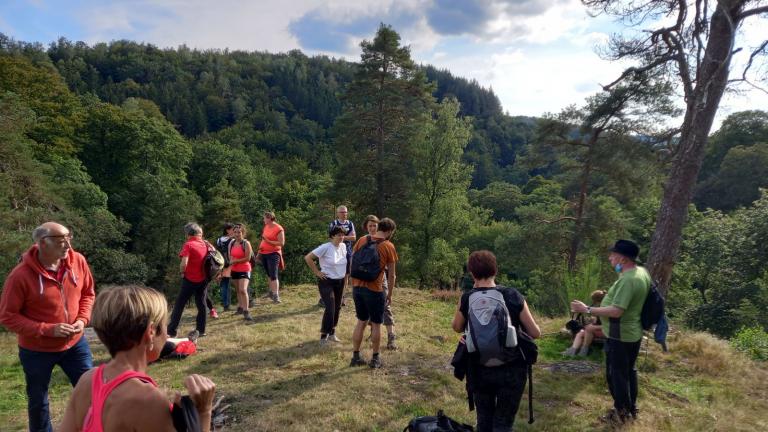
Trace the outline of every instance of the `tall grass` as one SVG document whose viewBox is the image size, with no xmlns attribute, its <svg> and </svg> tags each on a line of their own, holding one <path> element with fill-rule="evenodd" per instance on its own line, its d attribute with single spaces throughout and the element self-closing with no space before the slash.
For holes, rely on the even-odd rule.
<svg viewBox="0 0 768 432">
<path fill-rule="evenodd" d="M 564 311 L 570 311 L 570 302 L 575 299 L 581 300 L 588 304 L 591 303 L 590 295 L 593 291 L 606 288 L 602 284 L 602 274 L 605 264 L 604 260 L 597 256 L 591 255 L 586 258 L 577 269 L 572 272 L 568 272 L 567 264 L 564 264 L 560 279 L 560 285 L 558 291 L 560 300 Z"/>
</svg>

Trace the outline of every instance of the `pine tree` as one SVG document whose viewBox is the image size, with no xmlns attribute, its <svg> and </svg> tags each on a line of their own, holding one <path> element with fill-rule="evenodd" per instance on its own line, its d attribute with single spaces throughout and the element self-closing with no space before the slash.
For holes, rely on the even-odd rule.
<svg viewBox="0 0 768 432">
<path fill-rule="evenodd" d="M 362 41 L 361 64 L 354 79 L 343 98 L 345 105 L 343 113 L 336 121 L 336 141 L 340 165 L 337 181 L 342 196 L 350 199 L 358 209 L 380 215 L 406 216 L 406 201 L 413 183 L 409 180 L 413 175 L 413 143 L 429 118 L 433 87 L 427 83 L 424 73 L 416 67 L 411 57 L 409 47 L 400 47 L 400 37 L 391 27 L 381 24 L 373 41 Z"/>
</svg>

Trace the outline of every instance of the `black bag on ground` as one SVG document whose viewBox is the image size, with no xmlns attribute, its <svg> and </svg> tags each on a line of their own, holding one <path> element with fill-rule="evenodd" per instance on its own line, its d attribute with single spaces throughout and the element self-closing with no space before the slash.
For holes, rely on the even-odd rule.
<svg viewBox="0 0 768 432">
<path fill-rule="evenodd" d="M 665 301 L 659 292 L 657 287 L 658 285 L 656 281 L 653 281 L 647 296 L 644 302 L 641 313 L 641 322 L 643 330 L 650 330 L 652 326 L 658 323 L 664 314 Z"/>
<path fill-rule="evenodd" d="M 359 279 L 365 281 L 372 281 L 376 280 L 382 271 L 380 257 L 378 251 L 378 247 L 379 241 L 374 241 L 370 236 L 365 244 L 352 255 L 352 259 L 350 273 L 353 278 Z"/>
<path fill-rule="evenodd" d="M 403 432 L 474 432 L 474 428 L 472 426 L 458 422 L 446 416 L 442 410 L 439 410 L 436 416 L 424 416 L 413 418 L 403 430 Z"/>
<path fill-rule="evenodd" d="M 585 326 L 585 322 L 583 314 L 571 314 L 571 319 L 565 324 L 565 328 L 569 330 L 573 336 L 577 335 Z"/>
</svg>

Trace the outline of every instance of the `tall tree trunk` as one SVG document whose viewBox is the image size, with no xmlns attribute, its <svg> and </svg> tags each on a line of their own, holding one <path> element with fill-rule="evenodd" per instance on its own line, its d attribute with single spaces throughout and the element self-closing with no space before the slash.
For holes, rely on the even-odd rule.
<svg viewBox="0 0 768 432">
<path fill-rule="evenodd" d="M 737 15 L 743 5 L 737 0 L 733 9 L 725 10 L 720 5 L 712 17 L 709 36 L 703 62 L 697 76 L 696 85 L 688 101 L 678 149 L 664 189 L 663 198 L 657 216 L 648 259 L 648 267 L 654 279 L 659 282 L 660 293 L 666 297 L 670 286 L 672 269 L 675 263 L 681 240 L 682 230 L 688 216 L 688 206 L 692 199 L 693 191 L 704 156 L 704 151 L 718 106 L 727 84 L 732 45 L 739 22 L 733 16 Z"/>
<path fill-rule="evenodd" d="M 577 255 L 581 245 L 583 235 L 582 234 L 584 223 L 584 212 L 589 183 L 591 175 L 592 163 L 592 155 L 594 146 L 597 140 L 598 134 L 594 133 L 589 146 L 585 164 L 582 173 L 580 182 L 579 199 L 576 211 L 576 219 L 574 227 L 574 232 L 572 238 L 568 261 L 568 269 L 571 273 L 575 268 Z"/>
</svg>

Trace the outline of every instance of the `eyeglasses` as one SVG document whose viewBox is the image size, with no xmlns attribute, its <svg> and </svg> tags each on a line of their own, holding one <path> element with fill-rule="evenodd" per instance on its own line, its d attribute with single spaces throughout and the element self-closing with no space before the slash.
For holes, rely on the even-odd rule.
<svg viewBox="0 0 768 432">
<path fill-rule="evenodd" d="M 62 241 L 70 242 L 73 240 L 73 236 L 70 232 L 69 234 L 61 235 L 50 235 L 42 237 L 42 239 L 52 238 L 57 239 L 59 239 L 59 242 L 64 242 Z"/>
</svg>

